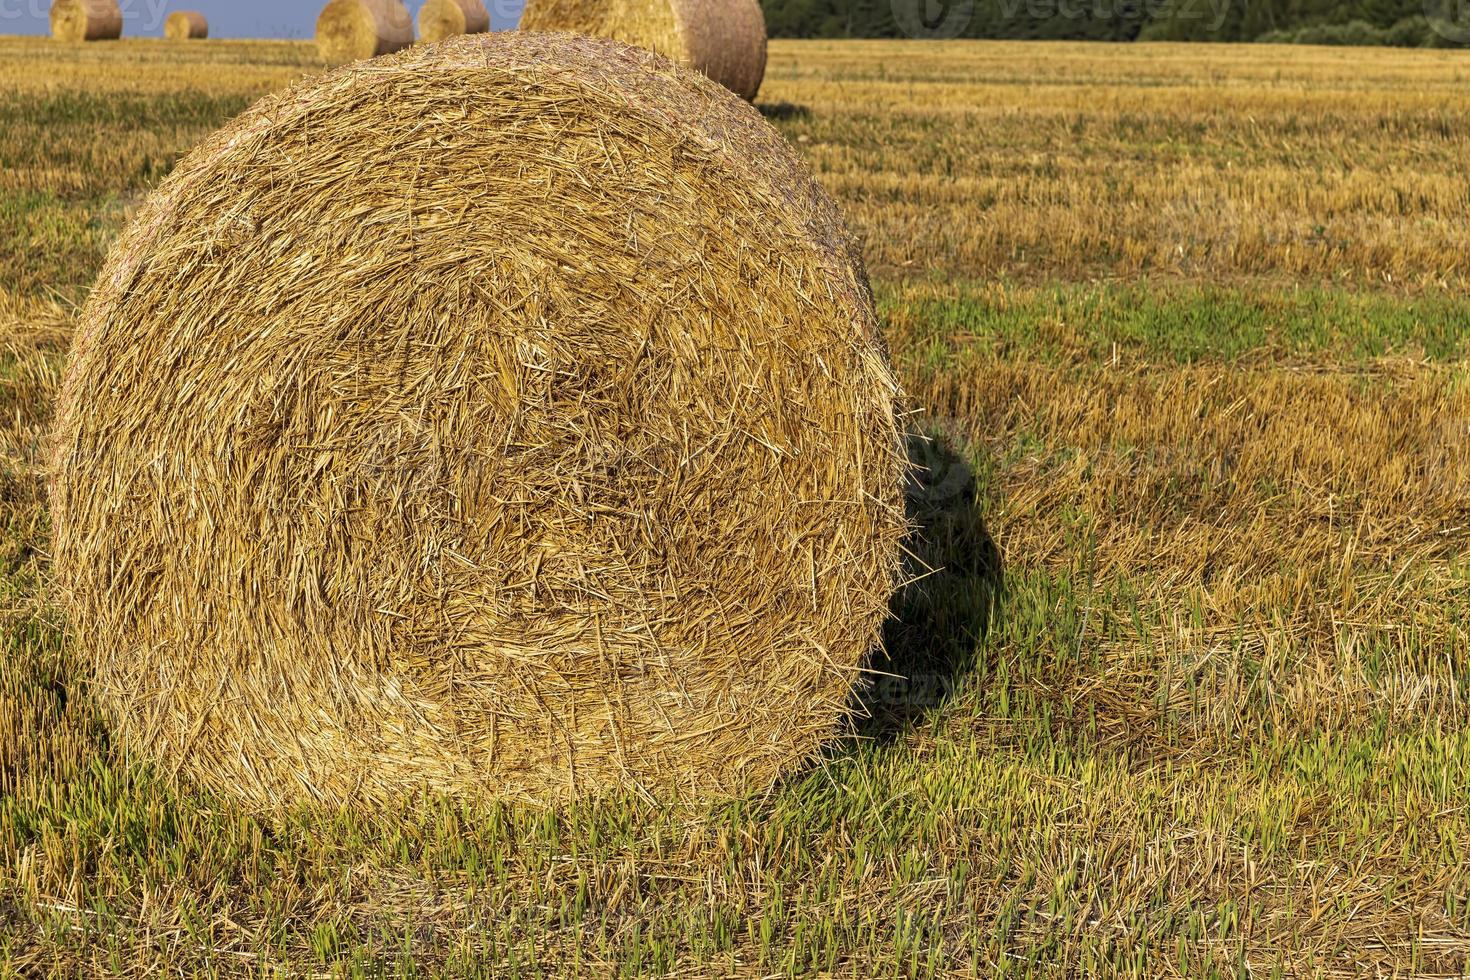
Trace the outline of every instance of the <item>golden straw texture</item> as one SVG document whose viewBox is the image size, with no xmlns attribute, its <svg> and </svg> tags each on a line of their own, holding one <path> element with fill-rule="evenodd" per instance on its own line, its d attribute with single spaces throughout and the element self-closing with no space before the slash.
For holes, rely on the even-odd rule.
<svg viewBox="0 0 1470 980">
<path fill-rule="evenodd" d="M 185 158 L 116 242 L 81 318 L 59 408 L 51 462 L 55 569 L 74 635 L 122 742 L 209 786 L 267 807 L 294 800 L 391 801 L 428 789 L 551 801 L 626 789 L 664 796 L 746 794 L 811 758 L 840 730 L 899 578 L 906 462 L 894 407 L 897 394 L 861 262 L 836 208 L 773 128 L 725 89 L 653 53 L 599 38 L 508 33 L 467 36 L 341 69 L 262 101 Z"/>
<path fill-rule="evenodd" d="M 323 9 L 317 21 L 317 45 L 324 61 L 335 64 L 366 59 L 398 51 L 411 45 L 414 40 L 412 18 L 401 0 L 332 0 Z"/>
<path fill-rule="evenodd" d="M 165 22 L 165 38 L 171 40 L 204 39 L 208 37 L 208 24 L 204 15 L 196 11 L 176 11 L 168 16 Z"/>
<path fill-rule="evenodd" d="M 562 31 L 594 36 L 610 37 L 662 53 L 699 70 L 749 101 L 755 98 L 763 80 L 767 57 L 767 31 L 759 0 L 528 0 L 520 25 L 523 31 Z"/>
<path fill-rule="evenodd" d="M 74 42 L 118 39 L 122 32 L 122 12 L 116 0 L 55 0 L 50 11 L 50 23 L 52 36 L 59 40 Z"/>
<path fill-rule="evenodd" d="M 490 29 L 490 19 L 482 0 L 428 0 L 419 10 L 418 21 L 420 39 L 426 42 L 438 41 L 448 37 L 464 34 L 484 33 Z"/>
</svg>

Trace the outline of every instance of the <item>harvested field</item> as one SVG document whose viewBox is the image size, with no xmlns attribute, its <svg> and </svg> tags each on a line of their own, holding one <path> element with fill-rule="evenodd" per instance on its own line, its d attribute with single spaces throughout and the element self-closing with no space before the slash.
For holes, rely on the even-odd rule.
<svg viewBox="0 0 1470 980">
<path fill-rule="evenodd" d="M 126 216 L 188 149 L 251 102 L 320 67 L 310 43 L 63 45 L 2 39 L 0 51 L 0 565 L 6 647 L 0 679 L 0 963 L 14 974 L 407 973 L 927 976 L 1456 976 L 1470 971 L 1470 665 L 1470 287 L 1469 74 L 1464 52 L 1251 47 L 775 42 L 759 102 L 861 231 L 895 368 L 929 437 L 910 449 L 928 471 L 910 491 L 921 556 L 938 570 L 898 600 L 861 737 L 758 799 L 682 809 L 623 797 L 546 812 L 520 805 L 441 802 L 382 816 L 300 810 L 263 822 L 216 794 L 175 789 L 168 773 L 120 755 L 47 592 L 49 518 L 39 460 L 77 312 Z"/>
</svg>

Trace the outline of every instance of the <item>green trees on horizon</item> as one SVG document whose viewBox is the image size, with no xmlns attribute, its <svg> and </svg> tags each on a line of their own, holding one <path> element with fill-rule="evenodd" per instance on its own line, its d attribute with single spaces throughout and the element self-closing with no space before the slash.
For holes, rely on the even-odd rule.
<svg viewBox="0 0 1470 980">
<path fill-rule="evenodd" d="M 1465 0 L 969 0 L 971 12 L 960 35 L 964 37 L 1014 39 L 1255 41 L 1412 46 L 1451 46 L 1470 39 L 1470 3 Z M 781 37 L 903 37 L 906 33 L 894 12 L 904 3 L 935 23 L 952 10 L 962 16 L 967 0 L 762 0 L 771 35 Z"/>
</svg>

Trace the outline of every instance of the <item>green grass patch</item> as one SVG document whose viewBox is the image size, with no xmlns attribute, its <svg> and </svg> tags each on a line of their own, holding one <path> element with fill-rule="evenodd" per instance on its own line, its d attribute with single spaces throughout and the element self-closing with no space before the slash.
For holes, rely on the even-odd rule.
<svg viewBox="0 0 1470 980">
<path fill-rule="evenodd" d="M 1401 293 L 1356 291 L 1326 287 L 1257 288 L 1159 281 L 1122 284 L 1057 284 L 1041 287 L 965 284 L 948 287 L 880 285 L 878 291 L 882 313 L 912 332 L 913 347 L 926 364 L 941 369 L 977 345 L 998 357 L 1017 349 L 1049 360 L 1106 362 L 1114 356 L 1178 362 L 1276 357 L 1329 358 L 1354 361 L 1395 355 L 1443 362 L 1463 358 L 1470 349 L 1470 297 L 1446 292 Z"/>
</svg>

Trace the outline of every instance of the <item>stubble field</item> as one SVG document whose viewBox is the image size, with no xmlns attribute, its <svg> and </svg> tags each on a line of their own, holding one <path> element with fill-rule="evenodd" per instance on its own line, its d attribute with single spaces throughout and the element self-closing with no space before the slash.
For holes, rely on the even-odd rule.
<svg viewBox="0 0 1470 980">
<path fill-rule="evenodd" d="M 114 752 L 45 590 L 47 523 L 40 452 L 75 313 L 122 221 L 187 148 L 264 93 L 319 68 L 306 44 L 214 41 L 181 48 L 143 40 L 79 48 L 0 38 L 0 928 L 0 974 L 322 974 L 1015 976 L 1452 976 L 1470 971 L 1470 269 L 1470 53 L 1265 47 L 777 42 L 760 104 L 847 208 L 865 244 L 891 347 L 914 412 L 916 553 L 934 569 L 899 599 L 859 735 L 761 800 L 669 808 L 629 798 L 555 812 L 434 800 L 405 813 L 253 815 L 173 785 L 170 774 Z"/>
</svg>

